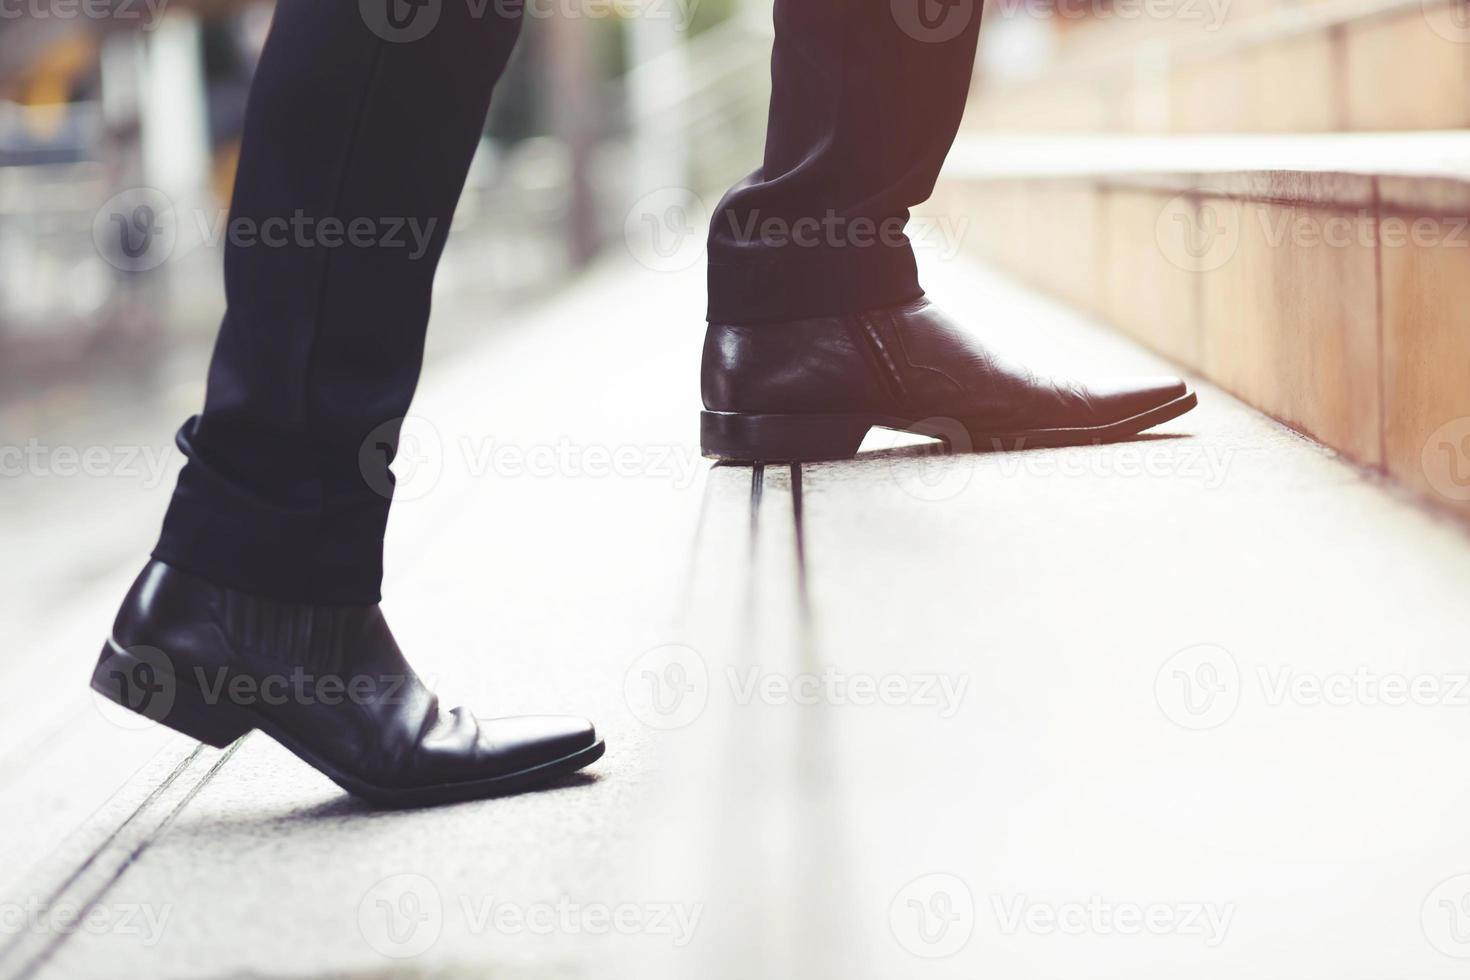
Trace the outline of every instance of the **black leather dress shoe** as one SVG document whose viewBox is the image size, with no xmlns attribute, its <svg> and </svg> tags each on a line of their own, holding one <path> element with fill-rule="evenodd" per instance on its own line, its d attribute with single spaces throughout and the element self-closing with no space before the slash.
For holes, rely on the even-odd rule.
<svg viewBox="0 0 1470 980">
<path fill-rule="evenodd" d="M 92 687 L 113 702 L 221 749 L 253 729 L 261 729 L 351 793 L 381 805 L 420 805 L 478 798 L 512 792 L 586 766 L 605 752 L 590 722 L 574 717 L 527 717 L 481 720 L 461 708 L 445 711 L 405 661 L 377 606 L 316 606 L 279 602 L 219 587 L 155 560 L 147 565 L 126 598 L 92 678 Z"/>
<path fill-rule="evenodd" d="M 1124 379 L 1088 385 L 1039 377 L 996 356 L 924 298 L 898 307 L 858 314 L 761 325 L 709 325 L 704 349 L 702 379 L 705 407 L 701 422 L 702 447 L 706 456 L 743 461 L 812 461 L 852 457 L 871 426 L 888 427 L 940 438 L 960 452 L 1098 443 L 1128 437 L 1187 412 L 1198 403 L 1183 381 L 1173 377 Z"/>
</svg>

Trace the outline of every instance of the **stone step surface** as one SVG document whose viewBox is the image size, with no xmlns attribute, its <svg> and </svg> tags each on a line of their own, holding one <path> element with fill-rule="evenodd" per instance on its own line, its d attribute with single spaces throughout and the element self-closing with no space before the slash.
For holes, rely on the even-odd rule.
<svg viewBox="0 0 1470 980">
<path fill-rule="evenodd" d="M 936 226 L 963 229 L 958 245 L 1108 321 L 1173 361 L 1197 371 L 1237 396 L 1464 518 L 1470 514 L 1470 339 L 1463 313 L 1470 281 L 1470 144 L 1463 132 L 1269 137 L 1062 138 L 968 139 L 957 148 L 936 201 L 926 205 Z"/>
<path fill-rule="evenodd" d="M 4 976 L 351 977 L 946 976 L 1461 977 L 1469 951 L 1470 849 L 1462 830 L 1470 792 L 1463 770 L 1470 660 L 1462 629 L 1470 550 L 1466 534 L 1352 464 L 1195 378 L 1202 407 L 1146 438 L 1115 446 L 946 457 L 922 440 L 875 433 L 858 461 L 797 467 L 709 467 L 694 445 L 701 278 L 609 263 L 552 303 L 425 378 L 412 427 L 415 463 L 389 536 L 388 612 L 402 641 L 444 696 L 492 711 L 576 711 L 596 718 L 610 751 L 591 771 L 540 793 L 419 811 L 374 813 L 256 734 L 224 753 L 176 756 L 152 803 L 110 812 L 46 894 L 93 911 L 93 928 L 27 930 L 0 961 Z M 1048 368 L 1100 375 L 1168 370 L 1133 342 L 964 258 L 927 263 L 930 293 L 1012 352 Z M 630 446 L 618 473 L 596 460 Z"/>
<path fill-rule="evenodd" d="M 1470 126 L 1470 12 L 1463 0 L 1237 0 L 1181 0 L 1109 5 L 1043 0 L 1036 3 L 1005 3 L 986 8 L 980 72 L 965 124 L 973 131 L 1193 134 L 1212 133 L 1309 133 L 1459 129 Z"/>
</svg>

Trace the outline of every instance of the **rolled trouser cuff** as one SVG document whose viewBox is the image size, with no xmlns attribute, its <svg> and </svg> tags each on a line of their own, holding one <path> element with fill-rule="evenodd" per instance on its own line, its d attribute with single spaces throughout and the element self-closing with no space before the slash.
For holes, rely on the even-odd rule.
<svg viewBox="0 0 1470 980">
<path fill-rule="evenodd" d="M 767 323 L 856 313 L 906 303 L 923 295 L 911 246 L 896 247 L 848 248 L 798 254 L 797 249 L 775 250 L 753 261 L 723 262 L 712 257 L 708 269 L 708 322 L 734 324 Z"/>
<path fill-rule="evenodd" d="M 180 430 L 177 441 L 187 460 L 167 512 L 153 557 L 215 584 L 259 596 L 291 602 L 326 605 L 371 605 L 380 601 L 383 558 L 383 536 L 390 501 L 372 494 L 333 501 L 320 490 L 289 502 L 266 500 L 241 488 L 241 483 L 207 461 L 190 438 L 196 421 L 192 419 Z"/>
</svg>

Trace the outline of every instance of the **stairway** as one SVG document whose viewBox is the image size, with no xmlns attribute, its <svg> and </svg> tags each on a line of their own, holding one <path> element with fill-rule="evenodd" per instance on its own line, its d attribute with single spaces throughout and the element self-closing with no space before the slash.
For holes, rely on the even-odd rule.
<svg viewBox="0 0 1470 980">
<path fill-rule="evenodd" d="M 1045 29 L 1058 37 L 1026 78 L 981 67 L 965 128 L 930 212 L 965 216 L 969 250 L 1111 322 L 1138 340 L 1350 458 L 1449 509 L 1470 517 L 1470 133 L 1470 9 L 1463 1 L 1334 0 L 1226 6 L 1214 22 L 1199 2 L 1144 6 L 1172 13 L 1152 18 L 1096 15 L 1084 22 L 1038 19 L 1031 8 L 1002 7 L 986 28 L 1001 39 Z"/>
<path fill-rule="evenodd" d="M 486 331 L 484 345 L 429 368 L 413 416 L 418 462 L 404 477 L 388 544 L 387 611 L 416 664 L 445 698 L 494 712 L 571 711 L 594 717 L 610 750 L 590 771 L 546 791 L 481 803 L 396 812 L 371 811 L 255 732 L 224 753 L 125 725 L 85 700 L 91 642 L 35 650 L 62 681 L 29 689 L 85 740 L 30 749 L 54 779 L 125 777 L 125 786 L 62 841 L 42 817 L 5 813 L 7 839 L 30 842 L 36 870 L 0 888 L 0 909 L 67 910 L 91 925 L 71 928 L 52 918 L 0 922 L 0 977 L 816 977 L 990 976 L 1460 978 L 1470 947 L 1442 906 L 1470 896 L 1463 597 L 1470 584 L 1470 539 L 1347 463 L 1199 379 L 1200 409 L 1141 439 L 1114 445 L 957 456 L 877 435 L 859 460 L 798 466 L 708 466 L 694 446 L 700 273 L 659 274 L 625 261 L 610 261 L 551 302 Z M 1063 372 L 1154 373 L 1165 365 L 1130 340 L 963 258 L 925 266 L 934 296 L 1029 363 Z M 112 741 L 157 753 L 133 775 L 92 758 Z M 436 315 L 485 324 L 485 309 L 449 294 Z M 70 618 L 104 621 L 115 595 L 98 595 Z"/>
<path fill-rule="evenodd" d="M 1470 125 L 1470 5 L 1460 0 L 1005 0 L 987 5 L 982 57 L 969 124 L 972 130 L 1163 133 L 1397 131 L 1456 129 Z M 1005 52 L 1020 48 L 1030 56 L 1023 59 Z"/>
</svg>

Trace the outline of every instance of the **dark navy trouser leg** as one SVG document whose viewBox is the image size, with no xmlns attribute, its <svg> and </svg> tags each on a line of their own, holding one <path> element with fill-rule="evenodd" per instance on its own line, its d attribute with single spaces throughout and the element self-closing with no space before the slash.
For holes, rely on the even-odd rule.
<svg viewBox="0 0 1470 980">
<path fill-rule="evenodd" d="M 982 0 L 776 0 L 776 39 L 772 63 L 773 90 L 763 165 L 726 195 L 713 216 L 709 242 L 709 321 L 717 323 L 759 323 L 850 313 L 894 305 L 921 296 L 912 247 L 902 232 L 911 208 L 928 198 L 956 135 L 969 90 L 981 20 Z"/>
<path fill-rule="evenodd" d="M 356 0 L 280 0 L 250 97 L 231 217 L 232 227 L 249 229 L 226 242 L 225 271 L 228 310 L 213 354 L 205 407 L 178 434 L 187 458 L 154 556 L 222 585 L 293 601 L 366 604 L 378 601 L 397 421 L 407 413 L 420 368 L 433 276 L 488 109 L 491 92 L 513 49 L 521 23 L 517 2 L 413 4 L 404 0 L 382 0 L 383 13 Z M 437 13 L 425 34 L 413 19 Z"/>
</svg>

